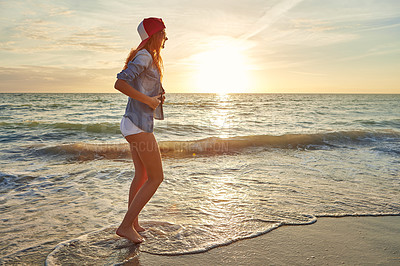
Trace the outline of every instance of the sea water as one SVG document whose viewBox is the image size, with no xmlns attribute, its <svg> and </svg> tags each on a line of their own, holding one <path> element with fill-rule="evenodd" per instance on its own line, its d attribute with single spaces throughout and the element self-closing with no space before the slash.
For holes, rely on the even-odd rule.
<svg viewBox="0 0 400 266">
<path fill-rule="evenodd" d="M 128 260 L 141 252 L 164 255 L 174 255 L 201 252 L 236 241 L 265 233 L 282 225 L 303 225 L 312 223 L 321 216 L 374 215 L 400 215 L 400 95 L 296 94 L 167 94 L 164 106 L 165 120 L 155 122 L 155 133 L 162 155 L 165 178 L 155 195 L 140 214 L 140 220 L 147 230 L 144 234 L 146 241 L 138 247 L 116 236 L 114 230 L 126 212 L 129 186 L 135 172 L 127 144 L 119 130 L 119 124 L 128 98 L 122 94 L 1 94 L 0 103 L 0 259 L 2 263 L 61 264 L 79 262 L 89 264 L 112 264 Z"/>
</svg>

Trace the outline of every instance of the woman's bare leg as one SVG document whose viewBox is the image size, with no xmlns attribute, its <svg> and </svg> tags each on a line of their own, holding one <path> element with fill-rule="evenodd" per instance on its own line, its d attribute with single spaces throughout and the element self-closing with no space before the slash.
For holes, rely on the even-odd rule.
<svg viewBox="0 0 400 266">
<path fill-rule="evenodd" d="M 135 144 L 129 144 L 130 148 L 134 165 L 135 171 L 135 175 L 131 183 L 129 194 L 128 207 L 128 209 L 133 199 L 137 193 L 138 191 L 147 180 L 147 173 L 143 163 L 140 158 L 135 148 L 134 147 Z M 141 232 L 146 230 L 145 229 L 139 225 L 138 219 L 137 215 L 133 223 L 134 228 L 137 232 Z"/>
<path fill-rule="evenodd" d="M 130 136 L 127 136 L 128 141 L 133 144 L 146 170 L 148 179 L 139 190 L 132 201 L 124 218 L 116 233 L 121 236 L 127 238 L 133 242 L 138 243 L 142 242 L 142 238 L 132 226 L 135 219 L 146 204 L 152 197 L 163 180 L 163 174 L 161 158 L 158 145 L 154 136 L 152 133 L 141 133 Z"/>
</svg>

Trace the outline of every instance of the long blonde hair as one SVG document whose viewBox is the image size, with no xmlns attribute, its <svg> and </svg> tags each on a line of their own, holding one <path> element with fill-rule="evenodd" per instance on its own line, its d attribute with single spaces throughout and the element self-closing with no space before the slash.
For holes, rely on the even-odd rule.
<svg viewBox="0 0 400 266">
<path fill-rule="evenodd" d="M 162 58 L 160 54 L 162 43 L 165 37 L 165 33 L 164 31 L 160 31 L 151 36 L 149 40 L 143 48 L 138 49 L 134 49 L 132 48 L 127 58 L 126 59 L 125 64 L 123 69 L 125 69 L 128 67 L 128 63 L 133 59 L 139 50 L 143 49 L 147 49 L 147 50 L 151 55 L 153 59 L 153 63 L 154 65 L 157 69 L 160 75 L 160 76 L 162 80 L 163 72 L 163 62 Z"/>
</svg>

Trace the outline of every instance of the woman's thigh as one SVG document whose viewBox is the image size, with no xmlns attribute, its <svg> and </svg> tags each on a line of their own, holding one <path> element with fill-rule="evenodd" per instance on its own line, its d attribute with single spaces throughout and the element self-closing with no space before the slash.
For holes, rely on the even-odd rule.
<svg viewBox="0 0 400 266">
<path fill-rule="evenodd" d="M 158 181 L 162 181 L 163 177 L 162 163 L 161 158 L 159 147 L 157 142 L 153 134 L 145 132 L 147 133 L 141 133 L 125 137 L 131 145 L 131 149 L 135 150 L 147 173 L 148 178 L 153 179 L 162 179 Z"/>
<path fill-rule="evenodd" d="M 129 142 L 132 158 L 134 165 L 135 171 L 135 175 L 139 176 L 140 177 L 145 177 L 146 175 L 146 170 L 144 165 L 139 155 L 137 150 L 136 150 L 135 145 L 136 144 Z"/>
</svg>

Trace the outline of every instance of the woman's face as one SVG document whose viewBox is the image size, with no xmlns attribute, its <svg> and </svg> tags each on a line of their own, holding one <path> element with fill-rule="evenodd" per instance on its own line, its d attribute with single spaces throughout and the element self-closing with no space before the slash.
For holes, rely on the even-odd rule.
<svg viewBox="0 0 400 266">
<path fill-rule="evenodd" d="M 162 30 L 160 34 L 161 34 L 160 39 L 161 37 L 161 48 L 165 48 L 165 44 L 166 40 L 168 40 L 167 36 L 166 35 L 165 29 L 163 30 Z"/>
</svg>

